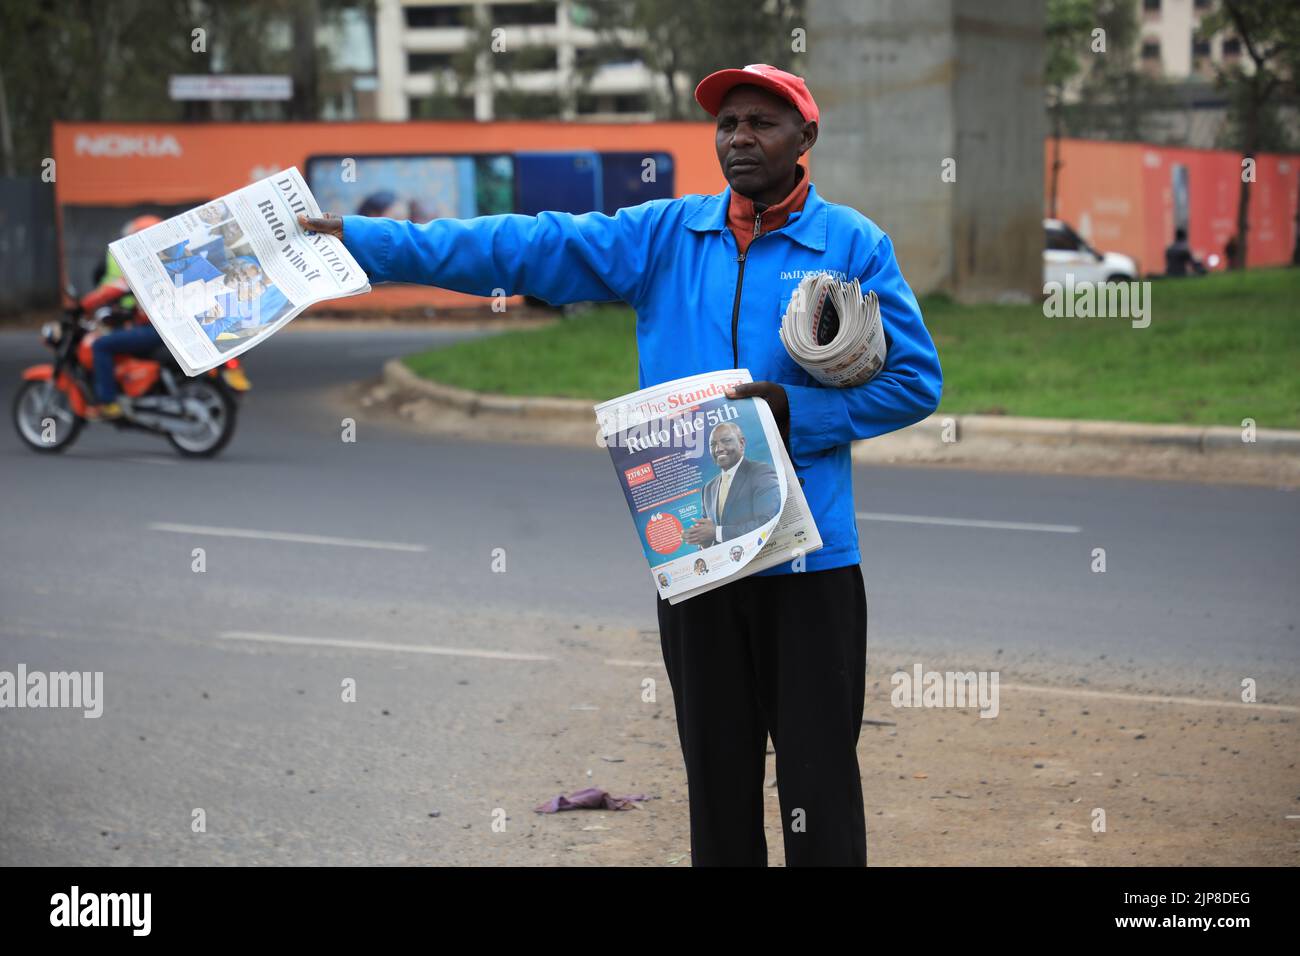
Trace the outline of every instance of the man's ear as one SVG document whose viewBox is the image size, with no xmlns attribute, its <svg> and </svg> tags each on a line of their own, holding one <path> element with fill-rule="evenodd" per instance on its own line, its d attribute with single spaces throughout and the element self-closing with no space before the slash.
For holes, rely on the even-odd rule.
<svg viewBox="0 0 1300 956">
<path fill-rule="evenodd" d="M 818 136 L 818 123 L 814 121 L 810 121 L 805 123 L 803 128 L 799 150 L 799 155 L 802 155 L 812 148 L 816 141 Z"/>
</svg>

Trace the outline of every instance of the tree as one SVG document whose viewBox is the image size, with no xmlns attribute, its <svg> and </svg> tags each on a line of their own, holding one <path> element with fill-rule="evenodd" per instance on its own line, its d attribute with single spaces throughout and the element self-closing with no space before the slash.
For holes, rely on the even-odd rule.
<svg viewBox="0 0 1300 956">
<path fill-rule="evenodd" d="M 102 6 L 88 0 L 47 0 L 41 3 L 0 3 L 0 59 L 6 112 L 13 131 L 12 167 L 18 172 L 31 174 L 51 152 L 51 132 L 53 120 L 176 119 L 180 111 L 166 99 L 166 77 L 190 56 L 190 32 L 194 19 L 186 0 L 123 0 L 113 5 L 111 16 L 105 16 Z M 143 92 L 145 82 L 158 83 L 161 75 L 162 91 Z M 139 108 L 146 99 L 151 107 L 145 111 Z"/>
<path fill-rule="evenodd" d="M 796 52 L 795 30 L 806 26 L 803 0 L 772 0 L 766 3 L 753 3 L 748 0 L 591 0 L 581 5 L 592 29 L 601 36 L 604 48 L 612 52 L 635 52 L 652 72 L 663 76 L 667 95 L 658 108 L 664 119 L 681 120 L 691 115 L 693 83 L 685 86 L 679 81 L 683 75 L 697 80 L 718 69 L 762 61 L 800 74 L 803 52 Z"/>
<path fill-rule="evenodd" d="M 1063 125 L 1067 134 L 1114 140 L 1139 141 L 1148 139 L 1147 120 L 1150 112 L 1169 105 L 1169 92 L 1165 83 L 1149 76 L 1139 69 L 1135 54 L 1138 48 L 1140 31 L 1135 0 L 1091 0 L 1093 22 L 1091 30 L 1100 30 L 1105 49 L 1094 51 L 1092 41 L 1081 52 L 1083 67 L 1075 99 L 1062 109 Z"/>
<path fill-rule="evenodd" d="M 1045 77 L 1049 115 L 1051 119 L 1053 151 L 1049 192 L 1049 216 L 1057 218 L 1057 207 L 1059 172 L 1062 166 L 1060 158 L 1060 144 L 1063 133 L 1066 88 L 1083 68 L 1083 56 L 1088 51 L 1096 21 L 1093 0 L 1049 0 L 1046 27 L 1047 39 Z"/>
<path fill-rule="evenodd" d="M 319 116 L 318 78 L 329 69 L 328 52 L 315 44 L 315 24 L 351 7 L 369 6 L 371 0 L 136 0 L 45 0 L 30 2 L 5 1 L 0 4 L 0 111 L 12 132 L 12 149 L 0 135 L 6 171 L 33 173 L 50 153 L 53 121 L 170 121 L 221 118 L 238 120 L 285 116 L 282 104 L 173 102 L 168 95 L 169 75 L 201 73 L 284 73 L 293 75 L 295 95 L 286 112 L 294 118 L 313 119 Z M 202 49 L 196 50 L 195 30 L 202 30 Z"/>
<path fill-rule="evenodd" d="M 1236 236 L 1230 268 L 1244 268 L 1247 262 L 1252 172 L 1259 152 L 1269 149 L 1285 149 L 1289 144 L 1285 129 L 1277 120 L 1275 96 L 1285 88 L 1294 93 L 1297 82 L 1296 65 L 1300 55 L 1300 3 L 1295 0 L 1221 0 L 1221 6 L 1201 21 L 1200 34 L 1207 38 L 1227 29 L 1239 38 L 1254 68 L 1249 72 L 1238 63 L 1216 66 L 1219 83 L 1229 95 L 1231 136 L 1242 157 Z M 1298 238 L 1292 261 L 1300 262 L 1300 242 Z"/>
</svg>

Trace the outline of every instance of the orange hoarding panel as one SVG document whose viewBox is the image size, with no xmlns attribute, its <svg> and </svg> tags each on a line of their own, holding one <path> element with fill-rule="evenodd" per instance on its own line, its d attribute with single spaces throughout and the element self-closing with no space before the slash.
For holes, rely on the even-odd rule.
<svg viewBox="0 0 1300 956">
<path fill-rule="evenodd" d="M 405 123 L 177 124 L 55 123 L 54 150 L 57 167 L 56 198 L 60 205 L 125 205 L 139 202 L 178 203 L 227 193 L 280 169 L 296 166 L 305 171 L 307 158 L 317 155 L 337 156 L 502 153 L 536 150 L 571 150 L 668 152 L 675 160 L 676 194 L 716 193 L 725 186 L 713 148 L 713 124 L 704 123 L 595 124 L 552 122 L 411 122 Z"/>
<path fill-rule="evenodd" d="M 1142 274 L 1163 272 L 1165 248 L 1173 242 L 1176 228 L 1185 227 L 1194 255 L 1203 260 L 1213 253 L 1223 257 L 1227 242 L 1237 232 L 1237 215 L 1243 166 L 1240 154 L 1229 151 L 1187 149 L 1139 144 L 1066 139 L 1062 141 L 1056 213 L 1099 249 L 1124 253 L 1137 259 Z M 1300 154 L 1261 154 L 1256 161 L 1250 199 L 1248 266 L 1282 265 L 1290 262 L 1295 241 L 1294 222 L 1300 194 Z M 1047 185 L 1049 191 L 1054 147 L 1050 139 L 1045 145 Z M 1044 209 L 1051 209 L 1049 193 Z"/>
<path fill-rule="evenodd" d="M 1145 248 L 1145 214 L 1142 179 L 1139 174 L 1141 145 L 1077 140 L 1062 140 L 1060 155 L 1061 165 L 1058 174 L 1057 218 L 1065 220 L 1099 249 L 1122 253 L 1133 257 L 1144 271 L 1151 267 Z M 1054 144 L 1048 141 L 1046 163 L 1049 191 Z"/>
</svg>

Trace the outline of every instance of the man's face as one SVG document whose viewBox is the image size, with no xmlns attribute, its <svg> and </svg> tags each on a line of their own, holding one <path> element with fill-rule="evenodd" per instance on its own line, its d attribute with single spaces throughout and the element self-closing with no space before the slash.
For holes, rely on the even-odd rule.
<svg viewBox="0 0 1300 956">
<path fill-rule="evenodd" d="M 210 225 L 214 225 L 222 221 L 228 216 L 227 212 L 224 204 L 216 203 L 199 209 L 198 214 L 201 220 Z"/>
<path fill-rule="evenodd" d="M 734 191 L 752 198 L 760 197 L 788 182 L 800 155 L 809 149 L 816 138 L 816 124 L 806 124 L 799 112 L 788 102 L 770 91 L 751 85 L 739 85 L 729 91 L 723 101 L 717 117 L 715 146 L 723 174 Z"/>
<path fill-rule="evenodd" d="M 262 287 L 262 274 L 258 266 L 248 263 L 241 263 L 233 270 L 230 283 L 237 292 L 237 297 L 241 300 L 251 299 L 255 295 L 260 294 Z"/>
<path fill-rule="evenodd" d="M 730 468 L 739 462 L 743 454 L 745 442 L 743 435 L 733 428 L 725 427 L 720 427 L 712 433 L 710 440 L 710 452 L 715 462 L 724 470 Z"/>
</svg>

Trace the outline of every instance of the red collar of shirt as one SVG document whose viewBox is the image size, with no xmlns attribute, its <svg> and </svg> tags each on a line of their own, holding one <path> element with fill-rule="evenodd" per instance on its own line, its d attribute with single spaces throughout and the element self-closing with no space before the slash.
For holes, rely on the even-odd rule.
<svg viewBox="0 0 1300 956">
<path fill-rule="evenodd" d="M 736 240 L 739 250 L 743 255 L 756 235 L 754 223 L 757 214 L 760 220 L 758 235 L 782 227 L 794 212 L 801 211 L 804 205 L 810 184 L 810 178 L 805 167 L 798 166 L 799 179 L 791 192 L 781 202 L 758 211 L 753 200 L 732 190 L 728 212 L 728 225 Z"/>
</svg>

